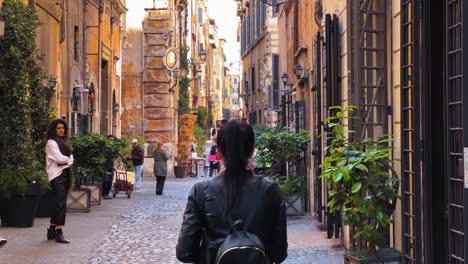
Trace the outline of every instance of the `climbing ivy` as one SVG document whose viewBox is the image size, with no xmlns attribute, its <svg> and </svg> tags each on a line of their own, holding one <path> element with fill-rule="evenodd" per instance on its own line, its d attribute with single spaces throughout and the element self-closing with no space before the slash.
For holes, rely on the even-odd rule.
<svg viewBox="0 0 468 264">
<path fill-rule="evenodd" d="M 35 10 L 25 5 L 19 0 L 5 0 L 0 13 L 5 19 L 5 36 L 0 39 L 0 144 L 0 192 L 8 197 L 15 193 L 21 193 L 26 183 L 41 183 L 47 186 L 47 177 L 45 171 L 45 155 L 44 151 L 45 135 L 52 111 L 49 107 L 50 100 L 54 90 L 47 85 L 51 77 L 46 75 L 38 63 L 41 58 L 35 42 L 36 36 L 36 28 L 41 24 Z"/>
<path fill-rule="evenodd" d="M 190 79 L 186 77 L 181 80 L 180 79 L 179 85 L 180 89 L 179 91 L 178 110 L 178 114 L 181 115 L 191 113 L 190 102 L 190 95 L 189 91 Z"/>
<path fill-rule="evenodd" d="M 207 119 L 208 111 L 206 107 L 202 106 L 200 106 L 197 110 L 197 124 L 202 128 L 206 129 L 207 127 Z"/>
</svg>

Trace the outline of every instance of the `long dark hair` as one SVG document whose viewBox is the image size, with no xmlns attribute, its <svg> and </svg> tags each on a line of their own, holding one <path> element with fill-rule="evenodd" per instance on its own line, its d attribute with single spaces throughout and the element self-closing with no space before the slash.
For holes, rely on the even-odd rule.
<svg viewBox="0 0 468 264">
<path fill-rule="evenodd" d="M 72 151 L 71 146 L 70 140 L 68 136 L 68 127 L 66 122 L 62 119 L 56 119 L 51 122 L 48 127 L 47 132 L 47 140 L 51 139 L 56 141 L 62 154 L 68 156 L 70 156 Z M 59 137 L 56 132 L 56 128 L 59 124 L 63 124 L 65 132 L 63 137 Z"/>
<path fill-rule="evenodd" d="M 57 120 L 53 120 L 49 125 L 47 131 L 47 140 L 51 139 L 55 139 L 58 137 L 56 133 L 56 128 L 58 125 L 59 124 L 63 124 L 65 129 L 65 135 L 64 133 L 65 139 L 68 139 L 68 127 L 66 122 L 62 119 L 55 119 Z"/>
<path fill-rule="evenodd" d="M 251 126 L 247 123 L 245 119 L 239 119 L 230 121 L 219 131 L 217 139 L 217 146 L 224 158 L 224 163 L 225 167 L 224 178 L 226 197 L 226 206 L 224 214 L 226 218 L 236 205 L 239 199 L 238 194 L 246 180 L 252 175 L 251 171 L 248 168 L 248 161 L 253 153 L 255 141 L 254 132 Z"/>
</svg>

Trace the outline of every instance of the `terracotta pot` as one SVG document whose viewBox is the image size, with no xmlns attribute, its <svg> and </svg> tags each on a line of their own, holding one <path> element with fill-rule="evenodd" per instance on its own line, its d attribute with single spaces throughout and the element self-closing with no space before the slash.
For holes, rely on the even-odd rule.
<svg viewBox="0 0 468 264">
<path fill-rule="evenodd" d="M 187 166 L 185 165 L 180 165 L 178 166 L 174 166 L 174 171 L 176 179 L 177 178 L 185 178 L 187 174 Z"/>
</svg>

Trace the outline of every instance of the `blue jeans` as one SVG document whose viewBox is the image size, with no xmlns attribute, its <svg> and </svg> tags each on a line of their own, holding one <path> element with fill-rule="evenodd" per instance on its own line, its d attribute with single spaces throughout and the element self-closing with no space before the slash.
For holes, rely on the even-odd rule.
<svg viewBox="0 0 468 264">
<path fill-rule="evenodd" d="M 138 165 L 140 166 L 135 166 L 135 190 L 141 190 L 141 177 L 142 173 L 143 165 Z"/>
</svg>

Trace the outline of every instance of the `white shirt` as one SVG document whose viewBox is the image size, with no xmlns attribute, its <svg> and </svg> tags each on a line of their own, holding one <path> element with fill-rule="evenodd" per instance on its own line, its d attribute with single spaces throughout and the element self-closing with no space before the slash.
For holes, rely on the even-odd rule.
<svg viewBox="0 0 468 264">
<path fill-rule="evenodd" d="M 55 140 L 49 139 L 46 144 L 46 170 L 48 177 L 49 181 L 51 181 L 57 177 L 61 175 L 62 171 L 72 165 L 74 160 L 72 155 L 68 157 L 62 154 L 59 148 L 58 144 Z M 58 165 L 63 164 L 65 165 Z"/>
</svg>

